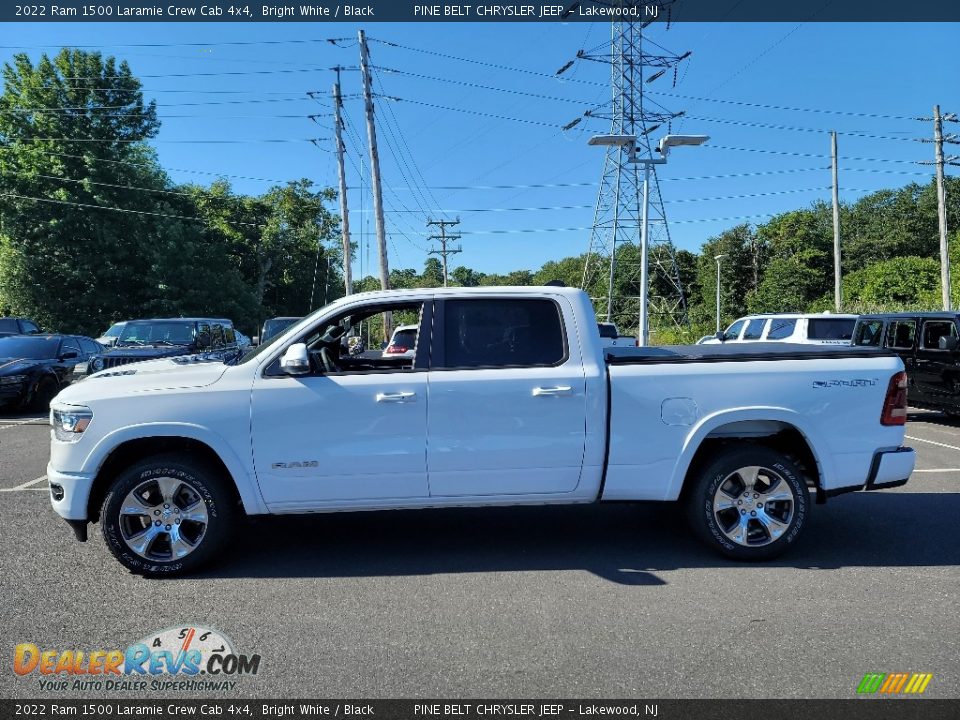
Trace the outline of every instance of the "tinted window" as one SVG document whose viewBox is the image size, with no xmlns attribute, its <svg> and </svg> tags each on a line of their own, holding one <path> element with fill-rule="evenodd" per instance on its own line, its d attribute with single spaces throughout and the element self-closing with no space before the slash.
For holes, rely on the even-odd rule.
<svg viewBox="0 0 960 720">
<path fill-rule="evenodd" d="M 773 318 L 767 336 L 767 340 L 782 340 L 790 337 L 794 332 L 796 325 L 796 318 Z"/>
<path fill-rule="evenodd" d="M 237 335 L 235 330 L 230 326 L 224 326 L 224 334 L 227 345 L 232 345 L 237 343 Z"/>
<path fill-rule="evenodd" d="M 101 352 L 101 348 L 95 341 L 84 338 L 81 338 L 79 341 L 83 350 L 85 354 L 90 355 L 97 354 Z"/>
<path fill-rule="evenodd" d="M 922 346 L 926 349 L 940 349 L 940 342 L 941 338 L 957 337 L 957 331 L 954 322 L 948 320 L 924 321 L 922 332 Z"/>
<path fill-rule="evenodd" d="M 856 335 L 852 344 L 859 346 L 879 346 L 880 344 L 883 327 L 883 320 L 870 320 L 860 322 L 856 328 Z"/>
<path fill-rule="evenodd" d="M 405 347 L 409 350 L 414 348 L 416 344 L 417 334 L 417 330 L 401 330 L 395 332 L 392 340 L 391 345 L 396 346 L 401 346 Z"/>
<path fill-rule="evenodd" d="M 558 307 L 553 301 L 542 299 L 486 299 L 482 300 L 452 300 L 445 303 L 444 340 L 445 366 L 451 368 L 525 366 L 551 366 L 560 363 L 566 355 L 564 334 Z"/>
<path fill-rule="evenodd" d="M 181 321 L 162 321 L 160 322 L 139 322 L 127 324 L 122 330 L 118 340 L 119 344 L 131 344 L 135 345 L 157 343 L 163 343 L 187 345 L 193 343 L 195 327 L 193 322 Z"/>
<path fill-rule="evenodd" d="M 893 349 L 912 349 L 914 343 L 916 326 L 916 322 L 912 320 L 906 321 L 892 321 L 887 329 L 886 346 Z"/>
<path fill-rule="evenodd" d="M 762 336 L 763 330 L 766 323 L 766 319 L 754 319 L 749 322 L 743 336 L 743 340 L 757 340 Z"/>
<path fill-rule="evenodd" d="M 60 344 L 59 337 L 8 337 L 0 339 L 0 358 L 51 359 L 55 357 Z"/>
<path fill-rule="evenodd" d="M 40 332 L 39 327 L 30 321 L 22 321 L 23 332 L 26 334 L 35 334 Z"/>
<path fill-rule="evenodd" d="M 842 340 L 847 341 L 851 340 L 856 320 L 854 319 L 832 318 L 827 319 L 823 318 L 808 320 L 808 338 L 818 340 Z"/>
<path fill-rule="evenodd" d="M 225 341 L 223 327 L 221 324 L 214 324 L 211 326 L 212 346 L 214 348 L 220 348 L 224 347 Z"/>
<path fill-rule="evenodd" d="M 65 338 L 61 346 L 60 351 L 61 355 L 69 351 L 77 352 L 78 358 L 81 354 L 81 349 L 79 343 L 75 339 L 69 338 Z"/>
<path fill-rule="evenodd" d="M 744 320 L 739 320 L 732 324 L 725 332 L 725 336 L 729 339 L 734 339 L 738 338 L 741 331 L 746 321 Z"/>
<path fill-rule="evenodd" d="M 0 332 L 3 332 L 19 334 L 19 327 L 17 321 L 13 319 L 0 319 Z"/>
<path fill-rule="evenodd" d="M 598 323 L 600 338 L 615 339 L 619 336 L 615 325 L 608 323 Z"/>
</svg>

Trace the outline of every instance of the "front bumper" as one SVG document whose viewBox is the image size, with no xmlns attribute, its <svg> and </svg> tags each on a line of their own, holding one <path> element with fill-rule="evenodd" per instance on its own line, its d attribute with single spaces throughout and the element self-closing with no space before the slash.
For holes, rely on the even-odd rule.
<svg viewBox="0 0 960 720">
<path fill-rule="evenodd" d="M 896 449 L 877 451 L 874 455 L 864 484 L 830 489 L 825 492 L 826 497 L 831 497 L 845 493 L 863 490 L 867 491 L 887 489 L 905 485 L 914 469 L 916 460 L 916 454 L 914 448 L 901 447 Z"/>
<path fill-rule="evenodd" d="M 47 470 L 47 477 L 50 487 L 57 486 L 63 490 L 60 499 L 55 499 L 61 492 L 51 493 L 51 503 L 55 512 L 68 521 L 81 521 L 85 523 L 88 519 L 88 502 L 94 479 L 91 475 L 58 472 L 48 463 Z"/>
</svg>

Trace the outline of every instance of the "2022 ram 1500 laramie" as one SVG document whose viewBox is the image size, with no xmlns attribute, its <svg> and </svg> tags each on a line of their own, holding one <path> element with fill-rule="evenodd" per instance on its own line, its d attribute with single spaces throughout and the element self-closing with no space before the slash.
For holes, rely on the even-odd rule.
<svg viewBox="0 0 960 720">
<path fill-rule="evenodd" d="M 584 292 L 563 287 L 393 290 L 351 295 L 320 309 L 236 362 L 156 360 L 101 372 L 59 394 L 51 407 L 52 447 L 48 473 L 53 506 L 84 540 L 89 522 L 99 521 L 110 551 L 130 570 L 149 575 L 190 571 L 222 550 L 242 515 L 436 507 L 681 500 L 695 533 L 722 553 L 737 559 L 771 559 L 793 543 L 805 528 L 813 494 L 820 503 L 836 493 L 904 485 L 914 468 L 914 451 L 902 446 L 906 413 L 905 376 L 900 358 L 873 349 L 777 345 L 603 349 L 592 305 Z M 390 312 L 395 324 L 418 325 L 414 357 L 350 356 L 341 340 L 368 318 Z"/>
</svg>

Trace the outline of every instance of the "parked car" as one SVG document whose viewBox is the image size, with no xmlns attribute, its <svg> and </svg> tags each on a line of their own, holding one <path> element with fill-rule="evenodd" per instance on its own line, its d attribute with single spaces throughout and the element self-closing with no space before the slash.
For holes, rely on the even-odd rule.
<svg viewBox="0 0 960 720">
<path fill-rule="evenodd" d="M 863 315 L 859 318 L 855 328 L 852 344 L 857 347 L 881 347 L 899 356 L 903 361 L 908 379 L 910 406 L 941 411 L 953 416 L 960 416 L 960 352 L 958 348 L 960 312 L 907 312 Z"/>
<path fill-rule="evenodd" d="M 265 321 L 258 341 L 259 345 L 264 343 L 271 338 L 277 335 L 295 323 L 300 321 L 303 317 L 277 317 Z"/>
<path fill-rule="evenodd" d="M 395 328 L 390 341 L 382 352 L 382 356 L 386 358 L 412 358 L 415 354 L 417 339 L 418 325 L 402 325 Z"/>
<path fill-rule="evenodd" d="M 102 351 L 102 347 L 89 337 L 69 335 L 11 335 L 0 338 L 0 405 L 12 406 L 18 409 L 46 410 L 51 400 L 65 386 L 86 375 L 88 359 Z"/>
<path fill-rule="evenodd" d="M 753 315 L 738 319 L 724 331 L 715 337 L 699 340 L 702 344 L 734 343 L 779 342 L 794 344 L 837 345 L 849 345 L 858 315 L 833 313 L 811 314 L 787 313 Z"/>
<path fill-rule="evenodd" d="M 633 336 L 621 336 L 615 323 L 599 322 L 598 327 L 601 340 L 601 344 L 605 347 L 629 347 L 637 345 L 637 338 Z"/>
<path fill-rule="evenodd" d="M 135 362 L 170 357 L 203 354 L 210 359 L 219 360 L 235 356 L 239 350 L 236 336 L 231 320 L 211 318 L 167 318 L 127 321 L 113 346 L 91 360 L 90 371 L 94 372 Z"/>
<path fill-rule="evenodd" d="M 11 335 L 15 335 L 24 334 L 24 335 L 37 334 L 41 332 L 38 324 L 28 318 L 10 317 L 0 318 L 0 337 Z"/>
<path fill-rule="evenodd" d="M 117 340 L 122 332 L 128 321 L 121 321 L 112 324 L 96 341 L 105 347 L 111 347 L 115 345 Z"/>
<path fill-rule="evenodd" d="M 808 525 L 812 492 L 820 503 L 839 493 L 904 485 L 914 468 L 915 452 L 903 446 L 906 415 L 906 378 L 899 357 L 870 348 L 765 344 L 604 349 L 591 302 L 584 291 L 559 287 L 481 287 L 402 290 L 355 294 L 337 300 L 233 364 L 154 361 L 98 375 L 64 390 L 52 405 L 51 461 L 47 471 L 53 507 L 84 541 L 89 521 L 99 521 L 109 551 L 129 570 L 151 576 L 190 572 L 229 546 L 231 532 L 248 530 L 240 515 L 417 508 L 588 503 L 603 501 L 681 501 L 695 533 L 718 552 L 738 560 L 769 560 L 795 544 Z M 419 316 L 416 355 L 405 362 L 343 354 L 341 341 L 363 320 L 387 312 Z M 857 508 L 851 504 L 823 518 L 839 520 Z"/>
</svg>

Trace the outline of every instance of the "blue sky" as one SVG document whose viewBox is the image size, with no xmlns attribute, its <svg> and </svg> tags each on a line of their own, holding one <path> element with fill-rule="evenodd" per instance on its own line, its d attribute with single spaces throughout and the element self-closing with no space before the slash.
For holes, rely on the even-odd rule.
<svg viewBox="0 0 960 720">
<path fill-rule="evenodd" d="M 368 25 L 376 92 L 401 99 L 376 101 L 391 267 L 422 267 L 428 247 L 426 219 L 460 216 L 463 252 L 451 260 L 488 273 L 536 267 L 547 261 L 586 251 L 604 152 L 586 145 L 589 135 L 607 130 L 598 120 L 565 132 L 560 127 L 609 97 L 607 66 L 580 61 L 559 79 L 549 77 L 581 49 L 592 49 L 609 39 L 609 24 L 378 23 Z M 674 52 L 694 52 L 681 68 L 674 88 L 669 74 L 647 85 L 652 100 L 687 115 L 672 131 L 710 134 L 706 147 L 674 150 L 660 177 L 674 244 L 692 251 L 729 226 L 830 198 L 829 130 L 839 131 L 841 198 L 849 201 L 877 189 L 930 180 L 933 148 L 913 139 L 932 136 L 932 123 L 910 119 L 930 115 L 936 102 L 946 111 L 960 112 L 960 56 L 956 51 L 960 28 L 957 24 L 681 24 L 665 30 L 652 25 L 650 37 Z M 223 173 L 239 192 L 259 193 L 278 181 L 306 177 L 323 186 L 337 186 L 329 93 L 334 77 L 332 65 L 358 66 L 357 28 L 351 24 L 24 23 L 6 26 L 0 51 L 4 61 L 20 49 L 33 55 L 65 45 L 90 46 L 128 60 L 143 83 L 146 96 L 157 100 L 163 125 L 155 147 L 174 181 L 206 183 Z M 341 74 L 346 99 L 349 197 L 354 241 L 361 244 L 353 273 L 372 274 L 376 261 L 359 72 Z M 347 38 L 336 46 L 324 38 Z M 319 91 L 319 103 L 306 92 Z"/>
</svg>

